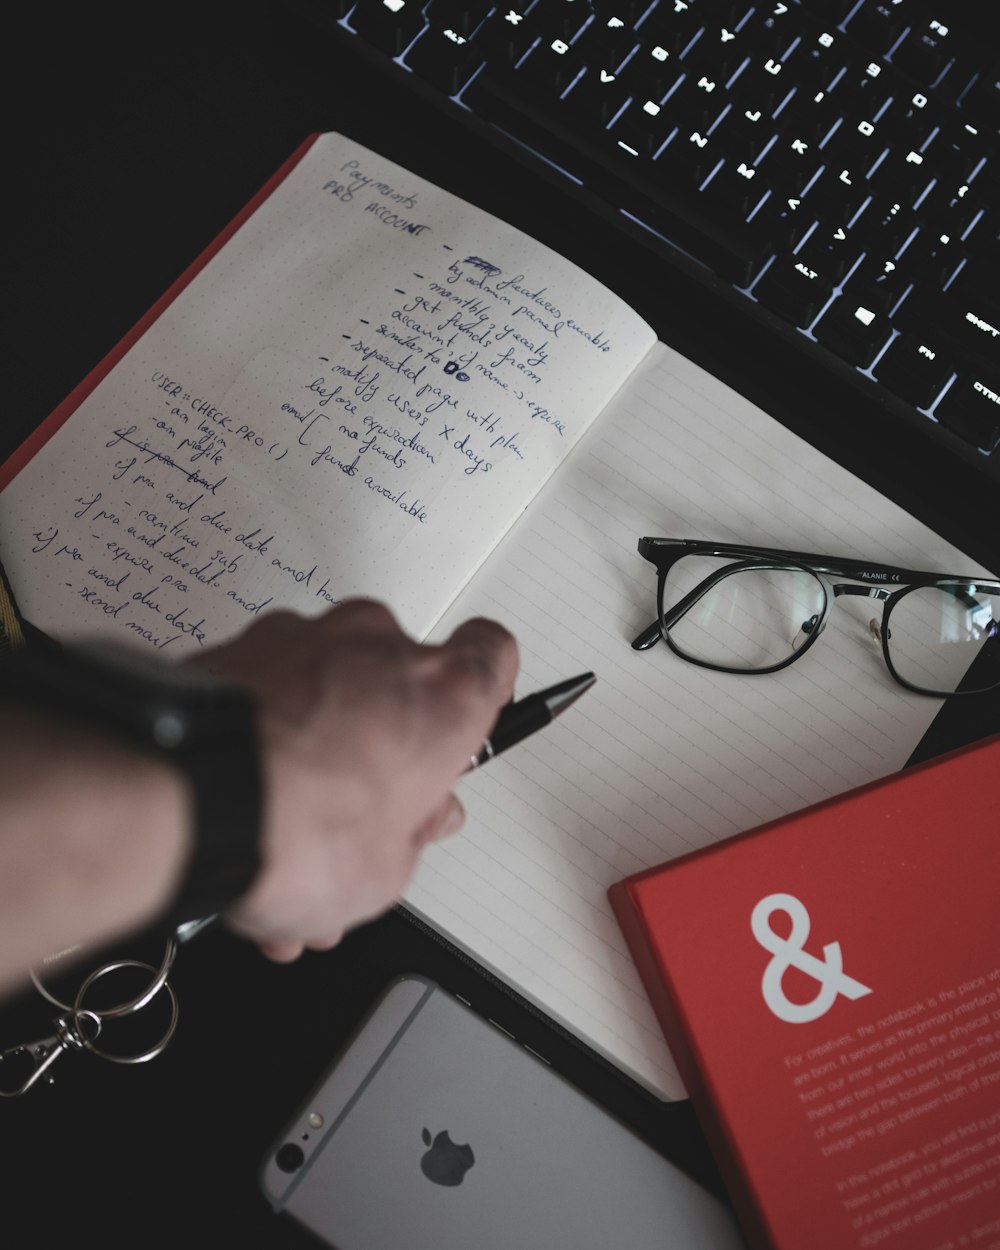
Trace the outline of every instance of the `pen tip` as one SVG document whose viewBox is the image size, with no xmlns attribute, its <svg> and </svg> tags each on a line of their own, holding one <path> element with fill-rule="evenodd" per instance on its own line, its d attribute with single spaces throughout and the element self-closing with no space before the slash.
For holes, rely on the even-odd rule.
<svg viewBox="0 0 1000 1250">
<path fill-rule="evenodd" d="M 563 711 L 596 682 L 596 675 L 592 672 L 587 672 L 561 683 L 550 691 L 547 700 L 551 716 L 555 716 Z"/>
</svg>

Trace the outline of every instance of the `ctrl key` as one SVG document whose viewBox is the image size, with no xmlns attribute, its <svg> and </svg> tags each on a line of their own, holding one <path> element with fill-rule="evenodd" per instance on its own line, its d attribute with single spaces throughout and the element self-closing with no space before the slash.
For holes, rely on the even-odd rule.
<svg viewBox="0 0 1000 1250">
<path fill-rule="evenodd" d="M 986 371 L 961 371 L 934 408 L 934 416 L 945 426 L 974 446 L 987 453 L 993 452 L 1000 443 L 1000 374 L 987 376 Z"/>
</svg>

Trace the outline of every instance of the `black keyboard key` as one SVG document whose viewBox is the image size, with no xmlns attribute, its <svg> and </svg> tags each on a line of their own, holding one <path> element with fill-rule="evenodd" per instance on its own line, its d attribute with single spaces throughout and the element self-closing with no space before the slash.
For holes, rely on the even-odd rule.
<svg viewBox="0 0 1000 1250">
<path fill-rule="evenodd" d="M 776 137 L 775 127 L 771 121 L 760 112 L 749 112 L 738 107 L 728 108 L 716 124 L 715 133 L 721 148 L 730 157 L 756 164 L 762 155 Z"/>
<path fill-rule="evenodd" d="M 810 268 L 823 273 L 828 280 L 838 282 L 859 263 L 864 248 L 849 226 L 835 226 L 827 221 L 820 223 L 804 242 L 796 257 Z"/>
<path fill-rule="evenodd" d="M 1000 443 L 1000 370 L 991 372 L 961 372 L 935 407 L 934 414 L 941 423 L 980 450 L 991 454 Z"/>
<path fill-rule="evenodd" d="M 679 57 L 695 40 L 702 28 L 702 24 L 697 15 L 696 8 L 678 8 L 672 4 L 662 5 L 657 6 L 640 27 L 642 39 L 652 48 L 658 48 L 673 57 Z"/>
<path fill-rule="evenodd" d="M 669 129 L 665 130 L 663 125 L 656 116 L 647 111 L 646 106 L 640 107 L 633 103 L 627 110 L 627 116 L 623 115 L 617 119 L 614 128 L 614 141 L 618 146 L 618 154 L 633 155 L 640 160 L 655 158 L 664 146 Z M 647 101 L 648 106 L 655 109 L 657 105 Z"/>
<path fill-rule="evenodd" d="M 886 62 L 876 58 L 869 58 L 863 53 L 854 52 L 845 69 L 845 73 L 831 86 L 831 92 L 841 104 L 846 117 L 858 121 L 877 118 L 890 100 L 905 96 L 907 88 Z"/>
<path fill-rule="evenodd" d="M 796 84 L 789 63 L 781 59 L 757 55 L 744 67 L 733 81 L 731 88 L 734 98 L 742 102 L 744 107 L 773 114 L 795 90 Z"/>
<path fill-rule="evenodd" d="M 801 0 L 801 8 L 818 20 L 834 26 L 838 26 L 854 6 L 855 0 Z"/>
<path fill-rule="evenodd" d="M 812 330 L 820 342 L 845 360 L 860 367 L 868 366 L 891 334 L 892 330 L 880 291 L 869 292 L 849 286 L 823 314 Z"/>
<path fill-rule="evenodd" d="M 824 143 L 821 150 L 825 161 L 839 169 L 851 169 L 858 176 L 868 177 L 886 150 L 886 143 L 883 139 L 879 125 L 864 118 L 857 122 L 846 116 Z"/>
<path fill-rule="evenodd" d="M 945 123 L 927 148 L 927 159 L 933 163 L 936 176 L 949 185 L 960 186 L 969 183 L 973 176 L 978 176 L 984 161 L 990 158 L 990 144 L 984 128 L 969 123 L 959 124 L 953 120 Z"/>
<path fill-rule="evenodd" d="M 929 189 L 933 187 L 937 175 L 933 161 L 924 153 L 904 145 L 890 149 L 872 180 L 882 199 L 900 203 L 903 207 L 911 208 L 923 202 Z"/>
<path fill-rule="evenodd" d="M 580 33 L 590 16 L 590 9 L 580 0 L 535 0 L 531 10 L 531 21 L 540 31 L 544 31 L 544 37 L 547 42 L 557 39 L 571 44 Z"/>
<path fill-rule="evenodd" d="M 1000 127 L 1000 63 L 994 63 L 986 70 L 979 74 L 969 90 L 961 99 L 960 105 L 963 112 L 969 114 L 973 121 L 992 131 L 994 135 Z"/>
<path fill-rule="evenodd" d="M 773 191 L 754 214 L 754 218 L 767 232 L 777 252 L 790 252 L 797 248 L 816 226 L 817 220 L 809 196 L 785 195 L 779 191 Z M 706 190 L 713 188 L 711 182 Z"/>
<path fill-rule="evenodd" d="M 832 294 L 833 284 L 827 277 L 795 257 L 795 256 L 777 258 L 754 285 L 753 294 L 758 301 L 793 325 L 807 329 Z"/>
<path fill-rule="evenodd" d="M 623 68 L 633 92 L 661 103 L 682 78 L 683 72 L 678 59 L 657 44 L 641 45 Z"/>
<path fill-rule="evenodd" d="M 679 84 L 676 90 L 671 93 L 666 111 L 671 119 L 688 134 L 694 131 L 703 133 L 712 127 L 715 122 L 720 119 L 726 107 L 724 93 L 714 81 L 709 79 L 689 77 Z"/>
<path fill-rule="evenodd" d="M 498 70 L 519 63 L 539 37 L 536 27 L 528 20 L 522 0 L 517 7 L 505 5 L 498 6 L 476 33 L 476 41 L 479 48 L 491 61 Z"/>
<path fill-rule="evenodd" d="M 978 306 L 981 311 L 990 307 L 995 311 L 1000 300 L 1000 242 L 995 233 L 997 218 L 995 214 L 992 218 L 994 232 L 988 237 L 980 237 L 974 251 L 972 260 L 960 270 L 948 289 L 953 298 L 966 300 L 974 307 Z"/>
<path fill-rule="evenodd" d="M 841 102 L 833 93 L 824 90 L 808 93 L 798 90 L 782 111 L 779 124 L 789 140 L 800 139 L 815 146 L 820 145 L 842 121 L 843 113 Z"/>
<path fill-rule="evenodd" d="M 895 66 L 921 83 L 934 83 L 949 64 L 953 56 L 950 26 L 933 18 L 929 22 L 916 25 L 908 31 L 905 37 L 894 49 L 892 59 Z"/>
<path fill-rule="evenodd" d="M 936 290 L 944 288 L 962 265 L 968 262 L 968 255 L 958 235 L 928 224 L 920 230 L 900 259 L 909 277 L 921 287 Z"/>
<path fill-rule="evenodd" d="M 821 155 L 817 144 L 797 136 L 791 138 L 786 130 L 768 148 L 763 158 L 767 178 L 788 195 L 801 194 L 815 179 L 822 165 Z"/>
<path fill-rule="evenodd" d="M 881 0 L 867 0 L 851 15 L 846 31 L 854 38 L 879 55 L 888 52 L 906 27 L 908 10 L 916 10 L 919 5 L 913 0 Z"/>
<path fill-rule="evenodd" d="M 511 77 L 511 81 L 516 81 L 520 89 L 532 90 L 555 104 L 559 96 L 569 88 L 584 68 L 571 45 L 561 38 L 550 40 L 542 40 L 528 53 Z"/>
<path fill-rule="evenodd" d="M 748 57 L 761 55 L 760 41 L 752 37 L 761 33 L 757 28 L 747 29 L 748 23 L 743 28 L 733 29 L 723 24 L 711 24 L 704 29 L 684 52 L 683 64 L 689 73 L 695 75 L 703 74 L 723 83 L 728 82 Z M 785 41 L 775 44 L 775 52 L 779 55 Z"/>
<path fill-rule="evenodd" d="M 756 168 L 742 161 L 727 158 L 703 188 L 702 193 L 708 200 L 719 205 L 721 211 L 729 213 L 735 218 L 744 217 L 750 214 L 770 192 L 768 185 L 762 181 Z"/>
<path fill-rule="evenodd" d="M 903 301 L 895 315 L 897 325 L 938 340 L 947 339 L 963 351 L 980 360 L 986 361 L 995 358 L 1000 340 L 1000 307 L 987 297 L 977 297 L 960 288 L 943 292 L 913 290 Z"/>
<path fill-rule="evenodd" d="M 929 226 L 957 237 L 974 249 L 981 244 L 985 247 L 991 234 L 996 236 L 996 224 L 1000 218 L 1000 200 L 995 209 L 972 188 L 967 186 L 959 187 L 957 191 L 939 184 L 933 187 L 919 204 L 920 215 Z"/>
<path fill-rule="evenodd" d="M 847 290 L 855 292 L 857 297 L 888 314 L 892 312 L 912 285 L 905 267 L 892 256 L 881 256 L 868 252 L 858 267 L 852 271 L 847 282 Z"/>
<path fill-rule="evenodd" d="M 913 91 L 908 88 L 895 94 L 891 104 L 882 114 L 879 120 L 884 136 L 892 149 L 902 149 L 905 153 L 913 150 L 923 152 L 932 136 L 936 134 L 941 119 L 950 113 L 950 106 L 946 105 L 931 91 Z"/>
<path fill-rule="evenodd" d="M 391 57 L 399 56 L 413 41 L 424 28 L 426 23 L 418 0 L 358 0 L 348 20 L 355 30 L 363 39 Z"/>
<path fill-rule="evenodd" d="M 598 12 L 573 42 L 575 47 L 586 63 L 612 69 L 617 68 L 639 42 L 639 38 L 634 29 L 632 16 L 627 10 L 617 11 Z"/>
<path fill-rule="evenodd" d="M 952 360 L 938 343 L 924 341 L 920 335 L 903 333 L 893 340 L 873 368 L 874 375 L 890 391 L 918 408 L 925 409 L 931 405 L 954 372 Z"/>
<path fill-rule="evenodd" d="M 449 96 L 457 94 L 481 62 L 475 43 L 458 34 L 450 28 L 442 29 L 429 27 L 408 50 L 405 61 L 415 74 Z"/>
<path fill-rule="evenodd" d="M 679 185 L 690 191 L 696 190 L 723 159 L 724 154 L 710 134 L 697 130 L 678 132 L 661 154 L 658 164 L 666 177 L 678 180 Z M 623 126 L 621 134 L 626 137 L 629 128 Z"/>
<path fill-rule="evenodd" d="M 604 20 L 612 16 L 618 17 L 631 27 L 640 19 L 649 7 L 649 0 L 591 0 L 591 6 L 598 17 Z"/>
<path fill-rule="evenodd" d="M 800 92 L 812 94 L 827 88 L 839 77 L 844 68 L 845 58 L 849 52 L 849 41 L 832 23 L 824 25 L 803 17 L 798 24 L 802 43 L 796 54 L 795 76 Z"/>
<path fill-rule="evenodd" d="M 423 10 L 433 29 L 443 32 L 451 31 L 453 36 L 467 39 L 482 23 L 489 13 L 491 6 L 486 0 L 426 0 L 423 6 Z"/>
<path fill-rule="evenodd" d="M 627 86 L 615 73 L 602 68 L 587 68 L 575 81 L 565 97 L 566 110 L 572 114 L 572 123 L 591 133 L 595 129 L 604 129 L 619 115 L 632 98 Z M 652 137 L 658 112 L 644 114 L 649 120 L 647 129 Z M 661 134 L 657 147 L 667 135 Z M 652 106 L 659 110 L 654 101 Z"/>
<path fill-rule="evenodd" d="M 857 232 L 864 241 L 867 250 L 877 258 L 896 258 L 904 246 L 919 227 L 919 219 L 912 210 L 912 205 L 890 195 L 874 196 L 864 207 L 856 222 Z"/>
</svg>

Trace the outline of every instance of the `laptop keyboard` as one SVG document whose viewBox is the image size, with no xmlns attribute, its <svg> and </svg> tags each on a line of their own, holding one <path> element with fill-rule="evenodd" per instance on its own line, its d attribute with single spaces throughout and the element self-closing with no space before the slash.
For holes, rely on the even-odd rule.
<svg viewBox="0 0 1000 1250">
<path fill-rule="evenodd" d="M 353 39 L 556 167 L 625 214 L 649 241 L 680 250 L 740 295 L 772 314 L 867 379 L 865 385 L 920 414 L 907 428 L 928 432 L 1000 483 L 1000 85 L 995 41 L 985 46 L 940 2 L 933 10 L 919 0 L 513 0 L 513 6 L 470 0 L 326 0 L 330 33 Z"/>
</svg>

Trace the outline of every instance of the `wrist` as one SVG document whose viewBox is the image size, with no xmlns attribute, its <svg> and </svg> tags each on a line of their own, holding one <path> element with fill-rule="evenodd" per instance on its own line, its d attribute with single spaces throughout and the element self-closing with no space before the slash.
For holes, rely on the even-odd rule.
<svg viewBox="0 0 1000 1250">
<path fill-rule="evenodd" d="M 99 945 L 148 924 L 166 907 L 175 892 L 191 850 L 191 802 L 185 780 L 165 762 L 104 735 L 30 709 L 0 708 L 0 784 L 4 798 L 4 832 L 0 878 L 0 912 L 5 916 L 4 968 L 23 970 L 50 952 L 82 943 Z"/>
<path fill-rule="evenodd" d="M 158 768 L 131 767 L 128 777 L 152 782 L 157 793 L 168 771 L 187 796 L 185 826 L 188 852 L 175 893 L 157 922 L 166 929 L 219 912 L 246 890 L 256 873 L 262 800 L 256 738 L 256 705 L 248 690 L 186 667 L 164 665 L 133 649 L 103 647 L 62 647 L 43 654 L 21 651 L 9 658 L 0 672 L 0 698 L 5 706 L 42 715 L 89 738 L 95 736 L 108 752 L 116 748 L 144 757 Z M 119 794 L 113 783 L 106 793 L 90 795 L 98 819 L 112 794 Z M 45 786 L 45 757 L 41 757 L 34 784 Z M 150 817 L 151 827 L 163 836 L 158 814 Z M 131 801 L 142 799 L 139 784 Z"/>
</svg>

